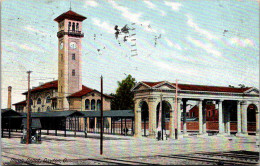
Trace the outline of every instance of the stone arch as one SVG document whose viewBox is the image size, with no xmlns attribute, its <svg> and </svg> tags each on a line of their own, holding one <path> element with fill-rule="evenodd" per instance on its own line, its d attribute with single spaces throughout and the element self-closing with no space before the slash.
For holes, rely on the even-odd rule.
<svg viewBox="0 0 260 166">
<path fill-rule="evenodd" d="M 250 132 L 251 131 L 255 132 L 256 130 L 256 118 L 257 118 L 256 114 L 258 110 L 257 106 L 253 103 L 252 103 L 248 105 L 247 110 L 247 130 Z"/>
<path fill-rule="evenodd" d="M 172 109 L 172 107 L 169 101 L 165 100 L 163 100 L 162 103 L 162 128 L 165 130 L 169 130 L 169 127 L 170 113 Z M 156 127 L 158 127 L 159 113 L 160 106 L 160 102 L 158 102 L 156 109 Z"/>
<path fill-rule="evenodd" d="M 148 135 L 147 134 L 147 130 L 149 129 L 148 123 L 149 125 L 149 108 L 148 104 L 145 100 L 141 100 L 143 101 L 140 101 L 139 105 L 141 112 L 141 121 L 142 125 L 141 125 L 144 130 L 144 136 Z"/>
</svg>

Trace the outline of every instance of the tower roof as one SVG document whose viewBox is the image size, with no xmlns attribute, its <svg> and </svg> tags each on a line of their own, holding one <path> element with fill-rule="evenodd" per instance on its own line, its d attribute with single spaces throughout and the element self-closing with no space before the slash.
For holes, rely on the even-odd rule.
<svg viewBox="0 0 260 166">
<path fill-rule="evenodd" d="M 71 10 L 68 11 L 62 14 L 53 20 L 59 22 L 65 19 L 69 19 L 78 21 L 82 21 L 88 18 L 83 16 L 79 14 L 78 14 L 75 12 Z"/>
</svg>

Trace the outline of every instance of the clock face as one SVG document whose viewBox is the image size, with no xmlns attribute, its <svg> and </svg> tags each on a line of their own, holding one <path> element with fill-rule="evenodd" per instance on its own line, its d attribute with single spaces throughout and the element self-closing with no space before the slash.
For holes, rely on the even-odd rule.
<svg viewBox="0 0 260 166">
<path fill-rule="evenodd" d="M 63 49 L 63 42 L 61 42 L 60 45 L 60 50 Z"/>
<path fill-rule="evenodd" d="M 70 42 L 70 48 L 72 49 L 76 49 L 77 47 L 76 43 L 74 42 Z"/>
</svg>

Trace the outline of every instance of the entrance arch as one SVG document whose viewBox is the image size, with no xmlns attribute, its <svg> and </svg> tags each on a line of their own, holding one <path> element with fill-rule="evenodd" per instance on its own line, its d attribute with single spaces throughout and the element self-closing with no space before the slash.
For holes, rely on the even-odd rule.
<svg viewBox="0 0 260 166">
<path fill-rule="evenodd" d="M 141 110 L 141 115 L 142 127 L 144 130 L 144 136 L 147 136 L 147 130 L 149 130 L 149 125 L 148 127 L 149 121 L 149 110 L 148 112 L 149 108 L 148 105 L 146 101 L 142 101 L 140 104 Z"/>
<path fill-rule="evenodd" d="M 169 126 L 170 114 L 171 106 L 169 102 L 164 100 L 162 102 L 162 129 L 165 130 L 169 130 Z M 160 102 L 159 102 L 156 109 L 157 110 L 156 113 L 157 111 L 156 116 L 156 127 L 158 127 L 159 112 L 160 106 Z"/>
<path fill-rule="evenodd" d="M 250 104 L 249 106 L 248 104 L 247 111 L 247 131 L 250 132 L 256 132 L 256 118 L 257 118 L 256 114 L 257 110 L 257 106 L 254 104 Z"/>
</svg>

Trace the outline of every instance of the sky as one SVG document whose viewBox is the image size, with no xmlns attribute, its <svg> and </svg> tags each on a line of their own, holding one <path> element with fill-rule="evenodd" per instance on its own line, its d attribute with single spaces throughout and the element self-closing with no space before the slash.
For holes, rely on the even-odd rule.
<svg viewBox="0 0 260 166">
<path fill-rule="evenodd" d="M 71 10 L 88 18 L 83 22 L 82 57 L 82 81 L 85 86 L 100 90 L 100 76 L 104 76 L 104 93 L 115 93 L 117 86 L 117 81 L 122 81 L 129 73 L 138 81 L 159 81 L 166 80 L 170 82 L 175 82 L 177 78 L 179 83 L 224 86 L 242 84 L 259 88 L 259 3 L 255 0 L 246 0 L 242 1 L 234 0 L 197 0 L 175 1 L 157 1 L 129 0 L 105 1 L 71 0 Z M 38 86 L 40 82 L 47 82 L 58 78 L 58 40 L 57 36 L 58 26 L 54 19 L 61 14 L 68 11 L 70 7 L 70 0 L 6 0 L 2 2 L 1 19 L 1 50 L 2 78 L 1 85 L 2 99 L 1 108 L 7 108 L 7 87 L 12 85 L 12 104 L 26 99 L 21 93 L 27 91 L 27 75 L 26 71 L 31 70 L 31 86 Z M 116 24 L 120 29 L 126 25 L 130 28 L 129 34 L 122 33 L 116 40 L 114 28 Z M 128 36 L 125 42 L 124 36 Z"/>
</svg>

